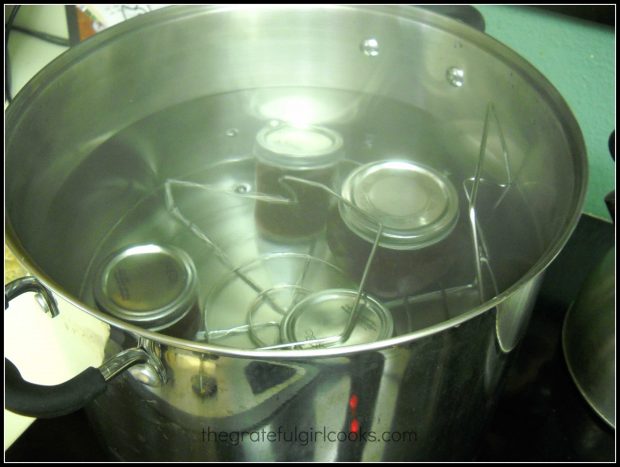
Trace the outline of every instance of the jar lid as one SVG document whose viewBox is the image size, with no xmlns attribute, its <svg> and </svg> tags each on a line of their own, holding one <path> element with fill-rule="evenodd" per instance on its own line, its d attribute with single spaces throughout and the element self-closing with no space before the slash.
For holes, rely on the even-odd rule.
<svg viewBox="0 0 620 467">
<path fill-rule="evenodd" d="M 375 239 L 379 227 L 378 223 L 384 225 L 379 245 L 390 249 L 405 250 L 419 249 L 436 243 L 448 236 L 454 228 L 458 219 L 458 198 L 455 188 L 448 179 L 436 171 L 409 161 L 390 160 L 370 163 L 359 167 L 352 172 L 343 183 L 342 196 L 348 203 L 339 202 L 340 214 L 344 222 L 353 232 L 372 243 Z"/>
<path fill-rule="evenodd" d="M 256 154 L 258 158 L 266 162 L 279 166 L 298 169 L 327 167 L 339 161 L 343 156 L 342 147 L 343 141 L 340 135 L 334 131 L 323 127 L 294 125 L 281 122 L 274 122 L 258 132 L 256 139 Z"/>
<path fill-rule="evenodd" d="M 309 341 L 341 335 L 345 330 L 357 296 L 357 291 L 346 289 L 330 289 L 309 295 L 295 305 L 282 321 L 281 328 L 282 340 L 287 343 Z M 344 342 L 338 342 L 321 346 L 344 346 L 368 343 L 390 338 L 393 333 L 393 320 L 389 310 L 369 296 L 362 296 L 359 301 L 356 322 L 348 339 Z M 309 342 L 306 346 L 310 348 L 318 346 Z"/>
<path fill-rule="evenodd" d="M 190 257 L 183 251 L 175 247 L 152 244 L 132 246 L 115 253 L 105 261 L 97 276 L 94 289 L 95 300 L 102 309 L 119 318 L 154 331 L 160 330 L 175 324 L 188 313 L 195 303 L 196 272 Z"/>
</svg>

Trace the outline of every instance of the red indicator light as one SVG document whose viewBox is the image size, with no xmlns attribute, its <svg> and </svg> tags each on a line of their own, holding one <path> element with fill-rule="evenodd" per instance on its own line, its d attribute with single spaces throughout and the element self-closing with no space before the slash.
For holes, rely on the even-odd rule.
<svg viewBox="0 0 620 467">
<path fill-rule="evenodd" d="M 352 394 L 350 397 L 349 402 L 349 406 L 352 411 L 355 411 L 358 405 L 358 397 L 356 394 Z"/>
<path fill-rule="evenodd" d="M 350 432 L 356 434 L 358 434 L 360 430 L 360 426 L 359 421 L 355 418 L 351 421 L 350 426 Z"/>
</svg>

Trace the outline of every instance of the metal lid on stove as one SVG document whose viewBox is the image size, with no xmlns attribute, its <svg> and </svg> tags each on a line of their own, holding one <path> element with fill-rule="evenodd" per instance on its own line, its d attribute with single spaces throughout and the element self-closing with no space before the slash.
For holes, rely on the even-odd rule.
<svg viewBox="0 0 620 467">
<path fill-rule="evenodd" d="M 344 157 L 342 149 L 343 143 L 342 137 L 336 132 L 325 127 L 304 125 L 295 125 L 278 121 L 274 121 L 257 133 L 255 151 L 258 158 L 263 161 L 271 164 L 288 168 L 301 169 L 326 167 L 334 164 Z"/>
<path fill-rule="evenodd" d="M 344 222 L 354 233 L 371 242 L 375 240 L 380 222 L 383 226 L 382 236 L 379 243 L 383 247 L 400 250 L 420 249 L 438 242 L 448 236 L 454 228 L 459 217 L 457 192 L 451 182 L 444 176 L 431 168 L 415 164 L 410 161 L 389 160 L 370 163 L 356 169 L 343 181 L 342 196 L 346 202 L 339 202 L 340 214 Z"/>
<path fill-rule="evenodd" d="M 152 244 L 144 244 L 131 246 L 113 254 L 104 263 L 100 269 L 95 282 L 94 292 L 95 300 L 101 309 L 117 317 L 150 330 L 157 331 L 173 325 L 185 316 L 196 303 L 196 271 L 190 257 L 183 251 L 175 247 Z"/>
<path fill-rule="evenodd" d="M 358 305 L 357 316 L 349 337 L 343 342 L 338 341 L 320 344 L 314 341 L 320 341 L 330 337 L 342 335 L 346 330 L 357 295 L 357 291 L 346 289 L 329 289 L 309 295 L 295 305 L 293 309 L 286 315 L 281 325 L 282 340 L 287 343 L 300 343 L 299 347 L 324 347 L 345 346 L 375 342 L 392 337 L 394 327 L 392 316 L 388 309 L 372 298 L 366 295 L 361 297 Z"/>
</svg>

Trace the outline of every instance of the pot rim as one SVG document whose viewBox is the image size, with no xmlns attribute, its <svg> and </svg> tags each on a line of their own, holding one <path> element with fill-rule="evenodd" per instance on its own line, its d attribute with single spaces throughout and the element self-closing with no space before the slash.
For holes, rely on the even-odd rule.
<svg viewBox="0 0 620 467">
<path fill-rule="evenodd" d="M 17 126 L 21 109 L 26 108 L 42 89 L 51 82 L 53 77 L 105 44 L 140 29 L 200 14 L 207 15 L 243 9 L 283 9 L 296 11 L 306 9 L 363 10 L 401 19 L 421 22 L 435 29 L 449 32 L 502 61 L 521 74 L 553 110 L 562 123 L 573 149 L 573 161 L 575 168 L 575 189 L 572 195 L 571 210 L 563 228 L 533 266 L 515 283 L 492 299 L 460 315 L 438 324 L 400 336 L 376 342 L 348 346 L 306 350 L 251 350 L 200 343 L 172 337 L 140 328 L 108 315 L 79 301 L 68 293 L 32 261 L 21 244 L 11 225 L 9 217 L 5 217 L 5 242 L 20 263 L 46 287 L 67 302 L 90 315 L 112 326 L 161 344 L 185 350 L 224 356 L 258 359 L 309 359 L 345 356 L 362 352 L 381 350 L 406 344 L 461 325 L 494 308 L 530 281 L 539 276 L 561 251 L 571 236 L 581 215 L 587 189 L 588 174 L 587 155 L 583 136 L 575 117 L 564 99 L 547 78 L 525 59 L 495 39 L 454 19 L 424 9 L 409 6 L 301 5 L 261 5 L 195 6 L 173 6 L 136 17 L 103 31 L 66 51 L 44 68 L 19 91 L 6 111 L 6 120 Z"/>
</svg>

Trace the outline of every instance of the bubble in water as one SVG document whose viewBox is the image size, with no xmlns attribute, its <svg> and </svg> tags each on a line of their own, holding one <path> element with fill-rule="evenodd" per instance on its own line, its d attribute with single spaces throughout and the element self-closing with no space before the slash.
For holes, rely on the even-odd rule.
<svg viewBox="0 0 620 467">
<path fill-rule="evenodd" d="M 235 187 L 234 189 L 235 193 L 240 194 L 245 194 L 249 192 L 251 188 L 251 187 L 249 184 L 245 183 L 244 184 L 240 184 Z"/>
<path fill-rule="evenodd" d="M 239 134 L 239 130 L 235 128 L 230 128 L 232 129 L 229 129 L 225 132 L 226 136 L 230 137 L 234 137 L 238 135 Z"/>
<path fill-rule="evenodd" d="M 379 55 L 379 45 L 377 39 L 373 38 L 369 38 L 361 42 L 360 47 L 363 53 L 368 56 L 373 57 Z"/>
<path fill-rule="evenodd" d="M 462 87 L 464 83 L 464 73 L 463 69 L 456 67 L 452 67 L 448 69 L 446 74 L 448 82 L 452 85 L 456 87 Z"/>
</svg>

